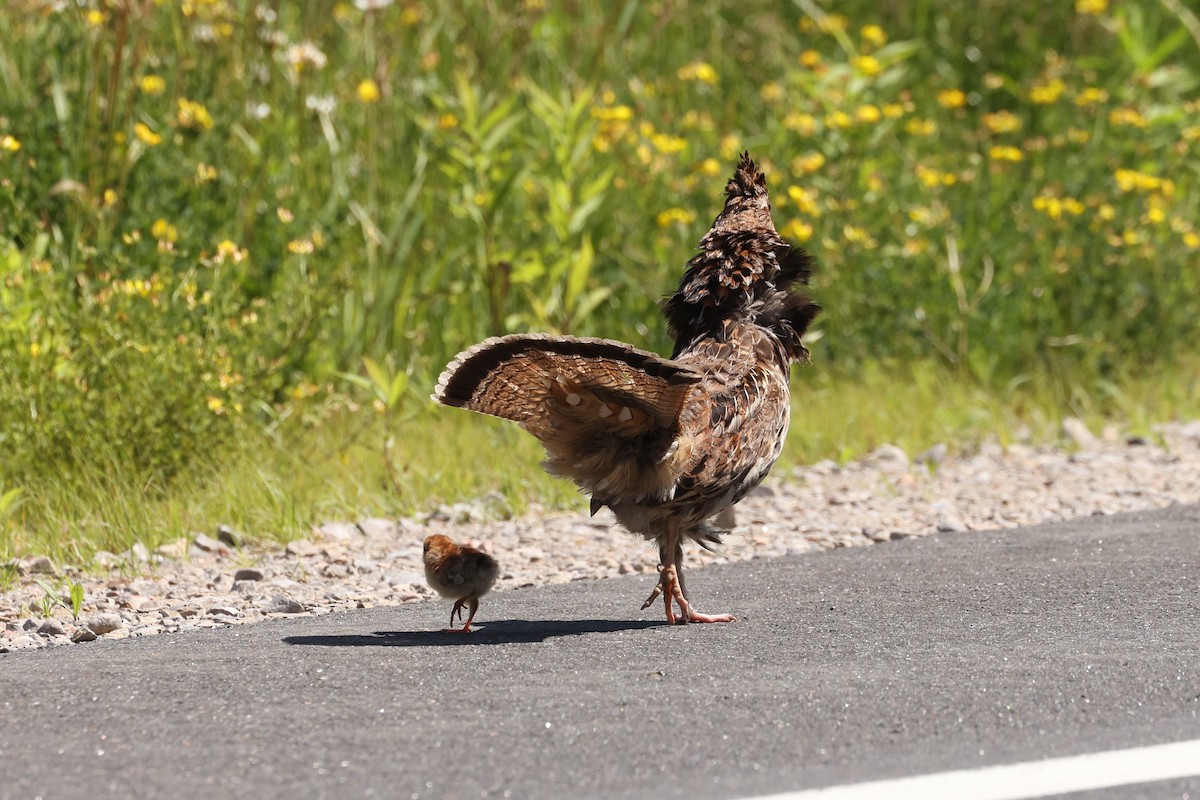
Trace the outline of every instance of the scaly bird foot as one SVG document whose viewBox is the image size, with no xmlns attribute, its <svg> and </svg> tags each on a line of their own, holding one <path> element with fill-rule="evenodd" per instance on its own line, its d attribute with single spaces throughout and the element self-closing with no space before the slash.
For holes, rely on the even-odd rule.
<svg viewBox="0 0 1200 800">
<path fill-rule="evenodd" d="M 685 597 L 674 565 L 667 567 L 659 565 L 658 569 L 661 575 L 660 580 L 642 606 L 643 610 L 649 607 L 661 593 L 664 597 L 665 613 L 668 624 L 732 622 L 737 618 L 729 614 L 704 614 L 695 610 Z M 679 605 L 682 617 L 677 618 L 674 608 L 674 602 Z"/>
</svg>

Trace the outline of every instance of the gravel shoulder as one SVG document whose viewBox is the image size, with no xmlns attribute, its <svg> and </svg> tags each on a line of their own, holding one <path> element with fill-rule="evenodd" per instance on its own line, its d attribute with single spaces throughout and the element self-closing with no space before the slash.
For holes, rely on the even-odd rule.
<svg viewBox="0 0 1200 800">
<path fill-rule="evenodd" d="M 616 525 L 607 510 L 590 519 L 583 501 L 578 512 L 553 513 L 535 508 L 515 519 L 494 519 L 495 505 L 484 501 L 436 510 L 423 518 L 332 521 L 314 529 L 310 538 L 279 547 L 239 546 L 239 535 L 226 529 L 173 543 L 150 553 L 140 549 L 121 555 L 101 554 L 97 568 L 83 570 L 32 557 L 19 562 L 16 582 L 0 598 L 0 653 L 113 638 L 152 636 L 193 629 L 246 624 L 270 618 L 322 615 L 352 609 L 421 602 L 435 597 L 424 581 L 420 547 L 426 534 L 443 533 L 460 542 L 472 542 L 495 554 L 503 569 L 495 591 L 656 571 L 653 547 Z M 1200 421 L 1162 425 L 1153 442 L 1110 429 L 1098 437 L 1070 419 L 1063 429 L 1069 447 L 984 446 L 975 454 L 950 458 L 941 446 L 912 458 L 897 447 L 883 446 L 863 460 L 844 465 L 822 462 L 777 473 L 736 507 L 737 526 L 714 554 L 695 548 L 685 553 L 689 564 L 702 566 L 876 543 L 942 532 L 1006 528 L 1200 502 Z M 66 604 L 48 605 L 44 585 L 59 587 L 76 582 L 84 587 L 84 602 L 77 620 Z M 486 598 L 478 619 L 487 620 Z"/>
</svg>

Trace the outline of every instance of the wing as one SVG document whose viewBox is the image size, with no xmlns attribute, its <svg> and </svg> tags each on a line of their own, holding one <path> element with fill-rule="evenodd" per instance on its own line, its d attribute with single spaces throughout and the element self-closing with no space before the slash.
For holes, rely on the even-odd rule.
<svg viewBox="0 0 1200 800">
<path fill-rule="evenodd" d="M 703 375 L 686 365 L 616 341 L 591 338 L 520 334 L 489 339 L 456 356 L 440 377 L 433 396 L 438 402 L 512 420 L 537 437 L 548 452 L 547 470 L 571 479 L 600 498 L 657 496 L 669 492 L 675 481 L 664 461 L 674 446 L 680 412 L 691 389 Z"/>
</svg>

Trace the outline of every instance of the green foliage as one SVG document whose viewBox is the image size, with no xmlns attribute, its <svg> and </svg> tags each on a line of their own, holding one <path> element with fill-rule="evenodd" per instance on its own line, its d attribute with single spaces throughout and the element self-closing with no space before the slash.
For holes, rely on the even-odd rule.
<svg viewBox="0 0 1200 800">
<path fill-rule="evenodd" d="M 832 1 L 499 3 L 339 2 L 13 0 L 0 32 L 0 404 L 0 552 L 70 534 L 113 546 L 227 513 L 282 536 L 336 507 L 411 508 L 480 488 L 481 472 L 428 463 L 428 389 L 453 353 L 487 335 L 532 329 L 621 337 L 646 347 L 667 343 L 657 307 L 719 206 L 721 186 L 744 148 L 765 164 L 780 229 L 823 261 L 814 291 L 827 310 L 810 342 L 821 375 L 864 376 L 880 364 L 950 377 L 982 396 L 1026 403 L 1009 387 L 1041 383 L 1036 408 L 1074 406 L 1139 415 L 1123 388 L 1151 378 L 1180 383 L 1169 368 L 1200 334 L 1200 104 L 1200 21 L 1178 0 L 977 3 Z M 804 444 L 805 453 L 852 452 L 854 432 L 829 422 L 848 439 Z M 295 461 L 295 447 L 330 449 L 315 473 Z M 382 473 L 330 477 L 362 468 L 360 449 Z"/>
</svg>

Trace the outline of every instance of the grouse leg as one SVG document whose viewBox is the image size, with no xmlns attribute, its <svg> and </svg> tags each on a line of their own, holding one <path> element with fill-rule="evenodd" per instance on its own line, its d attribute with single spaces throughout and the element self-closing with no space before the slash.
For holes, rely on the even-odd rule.
<svg viewBox="0 0 1200 800">
<path fill-rule="evenodd" d="M 734 616 L 727 614 L 710 615 L 699 612 L 692 607 L 686 596 L 684 588 L 682 570 L 682 545 L 676 522 L 672 521 L 668 522 L 666 535 L 660 539 L 660 580 L 643 605 L 643 609 L 648 608 L 661 593 L 664 597 L 665 613 L 669 624 L 693 622 L 700 623 L 727 622 L 734 621 Z M 682 615 L 678 621 L 673 606 L 674 602 L 678 604 Z"/>
</svg>

